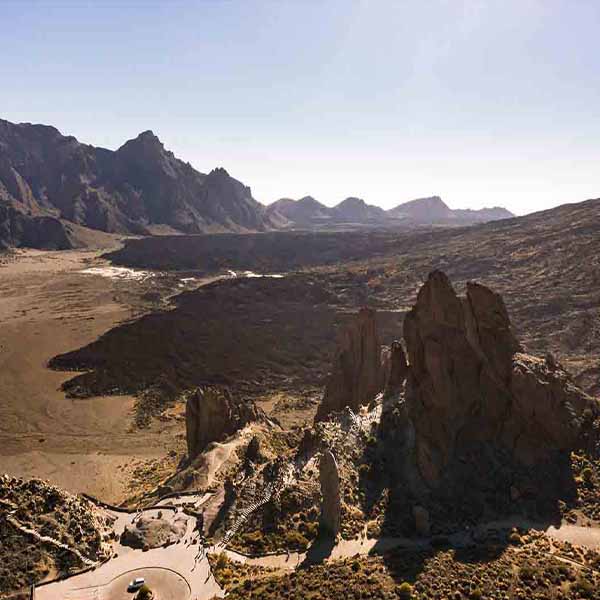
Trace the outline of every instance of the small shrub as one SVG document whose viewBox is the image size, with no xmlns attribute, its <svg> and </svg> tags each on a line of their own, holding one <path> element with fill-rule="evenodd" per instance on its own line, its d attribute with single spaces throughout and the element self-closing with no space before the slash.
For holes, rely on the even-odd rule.
<svg viewBox="0 0 600 600">
<path fill-rule="evenodd" d="M 285 535 L 285 540 L 289 547 L 295 547 L 306 548 L 309 543 L 306 537 L 297 531 L 288 531 Z"/>
<path fill-rule="evenodd" d="M 215 568 L 220 571 L 221 570 L 227 567 L 229 561 L 227 555 L 223 552 L 222 552 L 217 556 L 216 566 Z"/>
<path fill-rule="evenodd" d="M 523 580 L 529 580 L 533 579 L 535 575 L 535 571 L 533 567 L 530 565 L 524 565 L 520 567 L 519 572 L 519 577 Z"/>
<path fill-rule="evenodd" d="M 522 539 L 520 535 L 516 532 L 513 532 L 508 536 L 508 540 L 511 544 L 516 545 L 521 545 L 522 541 Z"/>
<path fill-rule="evenodd" d="M 143 584 L 139 589 L 136 598 L 139 600 L 147 600 L 151 598 L 152 597 L 152 593 L 149 587 L 145 584 Z"/>
<path fill-rule="evenodd" d="M 358 468 L 359 476 L 363 477 L 367 476 L 370 470 L 370 468 L 369 464 L 365 463 L 361 463 Z"/>
<path fill-rule="evenodd" d="M 580 577 L 576 582 L 573 587 L 577 590 L 578 594 L 586 598 L 592 598 L 595 591 L 594 585 L 582 577 Z"/>
<path fill-rule="evenodd" d="M 413 590 L 412 586 L 407 582 L 403 582 L 399 587 L 397 591 L 397 596 L 403 600 L 409 600 L 412 598 Z"/>
</svg>

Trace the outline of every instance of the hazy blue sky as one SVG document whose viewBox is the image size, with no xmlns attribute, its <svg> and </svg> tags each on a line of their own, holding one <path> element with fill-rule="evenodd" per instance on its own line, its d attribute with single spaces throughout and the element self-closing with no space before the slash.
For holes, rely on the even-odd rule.
<svg viewBox="0 0 600 600">
<path fill-rule="evenodd" d="M 203 172 L 220 165 L 252 188 L 255 197 L 266 204 L 282 196 L 312 195 L 329 205 L 353 194 L 385 207 L 420 196 L 439 194 L 454 208 L 502 204 L 519 214 L 600 195 L 600 1 L 361 1 L 342 0 L 273 2 L 244 0 L 227 2 L 27 1 L 0 0 L 0 74 L 0 117 L 17 122 L 40 122 L 54 125 L 82 141 L 114 149 L 143 130 L 152 129 L 171 150 Z"/>
</svg>

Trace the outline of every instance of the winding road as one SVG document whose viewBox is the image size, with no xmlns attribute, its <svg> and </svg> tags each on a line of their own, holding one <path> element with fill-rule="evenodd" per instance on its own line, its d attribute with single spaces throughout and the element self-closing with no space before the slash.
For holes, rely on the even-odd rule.
<svg viewBox="0 0 600 600">
<path fill-rule="evenodd" d="M 110 560 L 94 569 L 61 581 L 39 586 L 36 590 L 36 600 L 115 600 L 130 599 L 134 596 L 127 591 L 128 584 L 133 578 L 144 577 L 149 586 L 161 600 L 209 600 L 214 597 L 223 597 L 224 593 L 212 576 L 204 548 L 201 544 L 199 534 L 195 529 L 195 518 L 188 517 L 186 533 L 178 543 L 145 551 L 124 546 L 117 542 L 114 547 L 115 554 Z M 114 529 L 119 537 L 126 525 L 133 524 L 138 513 L 127 513 L 108 510 L 107 512 L 115 519 Z M 145 516 L 156 517 L 160 511 L 163 518 L 173 517 L 182 513 L 168 506 L 163 505 L 143 511 Z M 204 495 L 182 497 L 181 502 L 192 503 L 199 503 L 205 500 Z"/>
</svg>

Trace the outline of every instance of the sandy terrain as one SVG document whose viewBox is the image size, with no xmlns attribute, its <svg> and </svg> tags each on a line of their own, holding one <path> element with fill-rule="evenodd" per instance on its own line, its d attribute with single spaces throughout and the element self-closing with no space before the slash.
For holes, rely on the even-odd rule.
<svg viewBox="0 0 600 600">
<path fill-rule="evenodd" d="M 85 491 L 110 501 L 120 501 L 126 494 L 125 486 L 132 470 L 151 459 L 164 456 L 173 444 L 161 429 L 137 431 L 131 429 L 133 398 L 129 396 L 110 396 L 82 400 L 66 398 L 59 386 L 72 375 L 46 369 L 46 362 L 56 354 L 77 348 L 94 340 L 106 331 L 144 309 L 138 300 L 145 290 L 145 278 L 104 272 L 107 262 L 99 257 L 100 251 L 81 250 L 61 252 L 26 251 L 0 256 L 0 471 L 23 477 L 42 477 L 72 492 Z"/>
</svg>

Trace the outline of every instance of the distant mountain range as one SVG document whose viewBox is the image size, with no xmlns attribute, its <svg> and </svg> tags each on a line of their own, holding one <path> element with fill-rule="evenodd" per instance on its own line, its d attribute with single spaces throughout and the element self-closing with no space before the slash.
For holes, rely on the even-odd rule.
<svg viewBox="0 0 600 600">
<path fill-rule="evenodd" d="M 358 226 L 416 227 L 430 225 L 467 225 L 513 217 L 511 212 L 501 207 L 485 208 L 477 210 L 465 209 L 450 209 L 439 196 L 415 199 L 401 204 L 387 211 L 377 206 L 367 204 L 364 200 L 353 197 L 348 198 L 331 208 L 320 203 L 310 195 L 297 200 L 286 198 L 277 201 L 267 207 L 268 214 L 278 214 L 286 218 L 292 227 L 326 228 L 337 225 Z"/>
<path fill-rule="evenodd" d="M 282 199 L 266 207 L 253 198 L 250 188 L 232 177 L 221 167 L 204 174 L 174 156 L 151 131 L 144 132 L 114 151 L 81 143 L 74 137 L 62 135 L 56 128 L 44 125 L 14 124 L 0 119 L 0 247 L 25 246 L 62 249 L 77 246 L 85 228 L 111 233 L 148 235 L 170 233 L 258 232 L 286 228 L 307 228 L 386 226 L 414 227 L 422 225 L 438 225 L 467 224 L 509 217 L 511 213 L 501 208 L 476 210 L 451 210 L 437 197 L 415 200 L 401 205 L 389 211 L 367 204 L 359 198 L 348 198 L 331 209 L 308 196 L 299 200 Z"/>
</svg>

